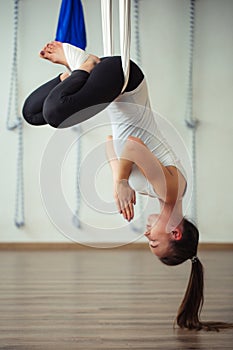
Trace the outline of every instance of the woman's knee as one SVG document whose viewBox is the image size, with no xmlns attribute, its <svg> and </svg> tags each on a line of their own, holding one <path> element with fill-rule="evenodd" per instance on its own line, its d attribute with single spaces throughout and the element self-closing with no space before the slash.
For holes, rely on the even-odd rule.
<svg viewBox="0 0 233 350">
<path fill-rule="evenodd" d="M 22 110 L 22 114 L 25 120 L 30 124 L 32 124 L 33 118 L 34 113 L 32 113 L 30 102 L 31 101 L 27 98 L 24 103 Z"/>
<path fill-rule="evenodd" d="M 43 107 L 43 115 L 47 123 L 51 126 L 55 128 L 59 128 L 64 120 L 65 117 L 61 101 L 54 99 L 54 95 L 53 97 L 50 93 L 49 96 L 45 99 Z"/>
<path fill-rule="evenodd" d="M 32 125 L 39 126 L 37 125 L 42 125 L 46 124 L 46 121 L 44 119 L 41 111 L 36 110 L 33 102 L 29 96 L 25 101 L 22 110 L 22 114 L 26 122 Z"/>
<path fill-rule="evenodd" d="M 58 118 L 57 108 L 56 105 L 51 105 L 50 103 L 46 103 L 46 100 L 43 107 L 43 114 L 46 121 L 49 125 L 55 128 L 58 128 L 61 123 L 60 120 L 60 118 Z"/>
</svg>

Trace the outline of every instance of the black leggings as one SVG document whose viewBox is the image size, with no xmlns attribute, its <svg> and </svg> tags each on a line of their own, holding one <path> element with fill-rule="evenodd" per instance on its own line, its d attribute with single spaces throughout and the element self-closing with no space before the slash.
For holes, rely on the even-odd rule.
<svg viewBox="0 0 233 350">
<path fill-rule="evenodd" d="M 75 125 L 90 118 L 100 112 L 105 108 L 120 95 L 124 83 L 124 79 L 120 56 L 102 58 L 100 63 L 96 65 L 90 74 L 83 70 L 74 70 L 71 75 L 62 82 L 59 76 L 41 86 L 32 93 L 26 100 L 23 107 L 23 116 L 28 123 L 34 125 L 41 125 L 48 124 L 56 128 L 63 128 Z M 143 73 L 137 65 L 131 61 L 130 64 L 130 74 L 128 83 L 125 92 L 134 90 L 140 84 L 144 77 Z"/>
</svg>

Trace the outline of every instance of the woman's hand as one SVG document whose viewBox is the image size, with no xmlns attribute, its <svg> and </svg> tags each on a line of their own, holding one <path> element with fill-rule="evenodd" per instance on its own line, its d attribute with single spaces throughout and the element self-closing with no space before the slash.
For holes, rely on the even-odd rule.
<svg viewBox="0 0 233 350">
<path fill-rule="evenodd" d="M 123 216 L 126 220 L 130 221 L 133 219 L 134 215 L 134 206 L 136 203 L 136 198 L 135 191 L 129 186 L 128 181 L 129 180 L 123 179 L 116 182 L 115 185 L 114 192 L 115 190 L 114 196 L 119 213 L 123 215 Z"/>
</svg>

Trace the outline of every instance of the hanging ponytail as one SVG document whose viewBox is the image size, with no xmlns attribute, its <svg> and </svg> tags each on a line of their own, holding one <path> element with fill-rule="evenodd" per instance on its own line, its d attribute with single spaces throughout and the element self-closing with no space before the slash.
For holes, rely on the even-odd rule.
<svg viewBox="0 0 233 350">
<path fill-rule="evenodd" d="M 204 299 L 203 292 L 204 288 L 203 267 L 199 259 L 196 257 L 196 261 L 192 263 L 191 273 L 185 295 L 181 304 L 179 308 L 176 321 L 179 327 L 183 328 L 194 329 L 198 330 L 202 329 L 202 325 L 199 319 L 200 313 L 203 305 Z"/>
<path fill-rule="evenodd" d="M 176 322 L 180 328 L 186 328 L 190 330 L 196 330 L 198 331 L 202 329 L 208 331 L 219 331 L 219 329 L 232 328 L 233 324 L 230 324 L 222 322 L 200 322 L 200 315 L 204 300 L 204 271 L 203 266 L 198 257 L 196 256 L 198 243 L 199 234 L 197 228 L 192 223 L 185 219 L 183 221 L 183 230 L 182 239 L 179 241 L 171 241 L 171 256 L 160 258 L 162 262 L 168 265 L 177 265 L 189 259 L 190 259 L 192 264 L 190 277 L 184 297 L 178 311 Z"/>
</svg>

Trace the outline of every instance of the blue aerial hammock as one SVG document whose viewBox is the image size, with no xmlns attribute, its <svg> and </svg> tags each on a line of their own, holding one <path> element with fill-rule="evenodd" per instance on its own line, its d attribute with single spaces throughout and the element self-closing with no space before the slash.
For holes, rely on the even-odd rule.
<svg viewBox="0 0 233 350">
<path fill-rule="evenodd" d="M 55 40 L 73 45 L 85 50 L 86 46 L 86 35 L 84 18 L 83 9 L 82 5 L 81 0 L 62 0 L 58 22 Z M 73 223 L 77 228 L 81 228 L 79 217 L 80 205 L 81 203 L 79 183 L 79 174 L 81 158 L 81 142 L 80 138 L 81 132 L 81 126 L 79 125 L 73 128 L 78 133 L 77 140 L 77 160 L 76 199 L 76 206 L 75 213 L 73 219 Z"/>
<path fill-rule="evenodd" d="M 81 0 L 62 0 L 57 28 L 55 41 L 58 41 L 68 43 L 78 47 L 85 50 L 86 46 L 86 35 L 84 18 L 83 9 L 82 5 Z"/>
</svg>

